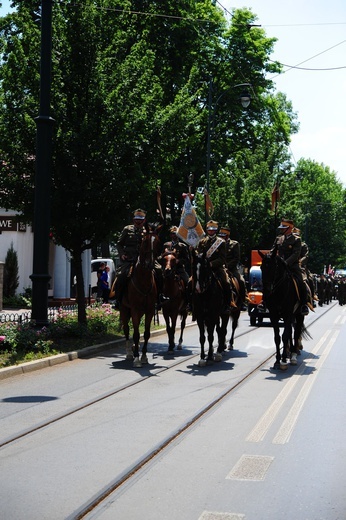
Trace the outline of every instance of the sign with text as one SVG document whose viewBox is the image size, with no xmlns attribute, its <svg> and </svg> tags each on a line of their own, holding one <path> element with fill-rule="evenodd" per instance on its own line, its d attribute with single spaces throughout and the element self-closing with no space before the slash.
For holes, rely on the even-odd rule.
<svg viewBox="0 0 346 520">
<path fill-rule="evenodd" d="M 8 231 L 16 231 L 25 232 L 26 230 L 26 224 L 18 220 L 18 217 L 14 216 L 1 216 L 0 214 L 0 230 L 1 232 Z"/>
</svg>

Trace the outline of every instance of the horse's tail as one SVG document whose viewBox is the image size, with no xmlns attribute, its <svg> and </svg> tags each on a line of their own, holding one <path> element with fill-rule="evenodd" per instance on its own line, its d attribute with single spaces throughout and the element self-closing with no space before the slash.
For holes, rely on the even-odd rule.
<svg viewBox="0 0 346 520">
<path fill-rule="evenodd" d="M 301 335 L 302 339 L 312 339 L 312 337 L 311 335 L 304 324 L 304 322 L 302 326 Z"/>
</svg>

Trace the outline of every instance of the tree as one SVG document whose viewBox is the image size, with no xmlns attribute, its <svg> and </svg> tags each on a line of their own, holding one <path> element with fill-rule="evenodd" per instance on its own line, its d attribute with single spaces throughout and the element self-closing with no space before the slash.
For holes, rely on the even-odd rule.
<svg viewBox="0 0 346 520">
<path fill-rule="evenodd" d="M 8 249 L 7 254 L 5 259 L 4 272 L 3 295 L 7 298 L 14 297 L 17 289 L 19 285 L 19 279 L 18 258 L 17 253 L 13 247 L 13 243 L 11 243 L 11 247 Z"/>
</svg>

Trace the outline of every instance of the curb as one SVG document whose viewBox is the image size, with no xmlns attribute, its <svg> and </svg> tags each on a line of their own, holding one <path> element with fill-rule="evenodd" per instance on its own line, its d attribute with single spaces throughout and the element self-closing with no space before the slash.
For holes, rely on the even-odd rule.
<svg viewBox="0 0 346 520">
<path fill-rule="evenodd" d="M 126 341 L 124 338 L 120 338 L 120 339 L 97 345 L 90 346 L 80 350 L 55 355 L 37 360 L 31 361 L 8 367 L 2 368 L 0 370 L 0 381 L 14 376 L 24 374 L 70 361 L 78 359 L 82 359 L 112 348 L 124 346 Z M 152 331 L 150 336 L 153 337 L 165 333 L 165 325 L 163 328 Z M 186 328 L 196 323 L 186 323 Z M 143 335 L 141 335 L 141 340 L 143 339 Z"/>
</svg>

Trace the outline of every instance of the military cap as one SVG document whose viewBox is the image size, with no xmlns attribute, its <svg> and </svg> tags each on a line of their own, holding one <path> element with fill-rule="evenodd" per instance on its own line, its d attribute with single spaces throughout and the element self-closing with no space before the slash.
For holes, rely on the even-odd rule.
<svg viewBox="0 0 346 520">
<path fill-rule="evenodd" d="M 285 218 L 281 219 L 281 222 L 278 228 L 279 229 L 286 229 L 292 227 L 293 229 L 294 225 L 294 224 L 292 220 L 284 219 Z"/>
<path fill-rule="evenodd" d="M 134 219 L 138 219 L 142 220 L 146 218 L 146 211 L 139 208 L 140 209 L 136 209 L 133 213 L 133 217 Z"/>
<path fill-rule="evenodd" d="M 226 226 L 221 226 L 220 230 L 219 231 L 218 235 L 222 237 L 229 236 L 230 236 L 230 228 Z"/>
<path fill-rule="evenodd" d="M 208 229 L 211 230 L 217 230 L 219 226 L 218 222 L 211 220 L 207 222 L 206 227 L 207 231 Z"/>
</svg>

